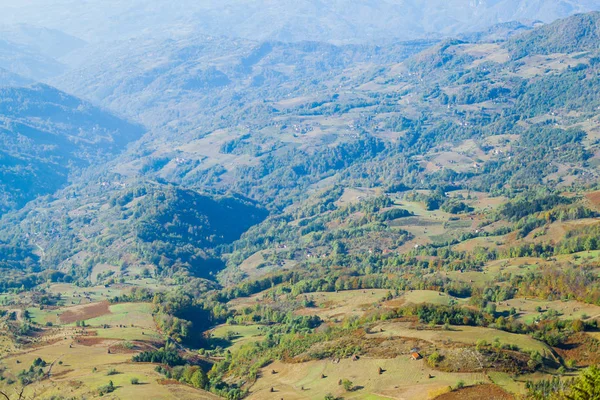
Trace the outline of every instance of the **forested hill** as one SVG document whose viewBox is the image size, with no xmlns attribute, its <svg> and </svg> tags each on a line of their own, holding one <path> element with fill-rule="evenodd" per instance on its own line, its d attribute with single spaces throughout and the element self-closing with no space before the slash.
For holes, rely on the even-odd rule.
<svg viewBox="0 0 600 400">
<path fill-rule="evenodd" d="M 20 207 L 37 196 L 52 193 L 67 183 L 70 175 L 74 172 L 98 163 L 106 161 L 124 149 L 127 144 L 139 138 L 145 132 L 141 126 L 128 122 L 86 102 L 43 84 L 35 84 L 30 86 L 5 86 L 0 88 L 0 191 L 0 214 Z M 8 73 L 8 79 L 4 84 L 19 83 L 20 78 Z"/>
<path fill-rule="evenodd" d="M 530 33 L 518 36 L 509 40 L 508 47 L 512 58 L 519 58 L 536 55 L 547 55 L 555 53 L 572 53 L 588 51 L 597 52 L 600 48 L 600 12 L 594 12 L 585 14 L 579 14 L 567 19 L 557 21 L 551 24 L 543 26 Z"/>
<path fill-rule="evenodd" d="M 23 267 L 28 271 L 50 268 L 84 281 L 99 279 L 96 265 L 119 265 L 123 272 L 140 274 L 144 270 L 171 277 L 175 273 L 207 278 L 224 267 L 215 250 L 219 246 L 233 242 L 252 226 L 262 222 L 268 213 L 253 202 L 237 197 L 214 196 L 156 183 L 140 183 L 127 188 L 113 176 L 100 178 L 93 176 L 94 181 L 84 185 L 72 186 L 60 192 L 56 196 L 31 203 L 18 214 L 5 217 L 5 222 L 13 228 L 5 227 L 1 240 L 16 246 L 21 246 L 20 238 L 27 237 L 37 250 L 43 250 L 38 255 L 35 266 L 25 263 L 20 266 L 6 262 L 2 267 L 14 270 Z"/>
</svg>

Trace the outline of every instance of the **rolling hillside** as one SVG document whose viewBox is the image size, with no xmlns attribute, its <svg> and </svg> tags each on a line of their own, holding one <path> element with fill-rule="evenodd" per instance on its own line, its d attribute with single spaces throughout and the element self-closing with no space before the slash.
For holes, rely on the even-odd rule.
<svg viewBox="0 0 600 400">
<path fill-rule="evenodd" d="M 260 17 L 281 16 L 261 32 L 270 40 L 251 37 L 257 19 L 239 23 L 229 37 L 201 34 L 187 25 L 202 6 L 217 24 L 242 13 L 253 15 L 253 0 L 222 5 L 217 17 L 208 2 L 166 10 L 162 2 L 116 4 L 114 9 L 75 6 L 63 15 L 67 20 L 82 17 L 68 32 L 88 39 L 110 29 L 110 22 L 94 26 L 97 9 L 127 19 L 140 15 L 138 25 L 122 25 L 121 40 L 108 46 L 100 40 L 64 55 L 71 62 L 80 56 L 77 68 L 51 80 L 61 91 L 43 83 L 0 88 L 0 181 L 4 207 L 0 227 L 0 391 L 53 400 L 62 395 L 90 398 L 323 399 L 565 399 L 587 390 L 596 399 L 600 380 L 600 50 L 600 12 L 583 13 L 547 24 L 508 22 L 465 34 L 460 26 L 525 16 L 544 19 L 593 7 L 595 2 L 499 1 L 441 2 L 418 8 L 416 2 L 361 2 L 365 31 L 377 14 L 389 15 L 370 35 L 382 35 L 401 18 L 413 18 L 405 29 L 418 31 L 436 23 L 435 38 L 381 43 L 353 44 L 295 41 L 294 34 L 335 37 L 353 28 L 356 17 L 341 9 L 353 2 L 268 3 Z M 162 12 L 171 37 L 140 33 L 139 28 Z M 13 85 L 27 79 L 5 71 L 0 76 Z M 463 32 L 455 38 L 442 38 L 440 32 Z M 436 4 L 452 18 L 427 9 Z M 139 123 L 126 122 L 106 109 Z"/>
</svg>

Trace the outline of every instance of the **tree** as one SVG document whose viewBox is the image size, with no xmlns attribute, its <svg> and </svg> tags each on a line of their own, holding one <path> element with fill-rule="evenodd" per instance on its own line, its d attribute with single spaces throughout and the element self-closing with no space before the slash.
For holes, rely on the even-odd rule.
<svg viewBox="0 0 600 400">
<path fill-rule="evenodd" d="M 98 389 L 100 395 L 103 396 L 104 394 L 111 393 L 116 389 L 112 380 L 110 380 L 108 384 L 101 387 Z"/>
<path fill-rule="evenodd" d="M 566 395 L 569 400 L 587 400 L 600 399 L 600 369 L 596 366 L 591 366 L 578 378 L 573 386 L 572 386 L 570 395 Z"/>
<path fill-rule="evenodd" d="M 199 368 L 195 366 L 189 366 L 184 369 L 183 372 L 181 379 L 183 382 L 190 383 L 191 385 L 191 381 L 194 374 Z"/>
<path fill-rule="evenodd" d="M 428 362 L 430 366 L 435 367 L 436 367 L 441 360 L 442 357 L 441 356 L 437 351 L 434 351 L 428 358 Z"/>
<path fill-rule="evenodd" d="M 339 256 L 342 255 L 346 254 L 346 247 L 343 243 L 339 241 L 335 241 L 332 246 L 333 252 L 334 254 Z"/>
<path fill-rule="evenodd" d="M 480 351 L 487 346 L 487 341 L 483 339 L 478 339 L 476 343 L 476 347 L 477 351 Z"/>
<path fill-rule="evenodd" d="M 572 324 L 572 328 L 574 332 L 580 332 L 586 329 L 585 328 L 583 321 L 579 319 L 576 320 L 574 320 Z"/>
<path fill-rule="evenodd" d="M 537 369 L 539 365 L 541 365 L 543 361 L 543 359 L 539 352 L 535 351 L 534 351 L 530 353 L 530 358 L 527 363 L 529 367 L 533 369 Z"/>
<path fill-rule="evenodd" d="M 345 379 L 342 381 L 342 385 L 344 389 L 344 390 L 348 391 L 352 391 L 353 387 L 354 387 L 353 382 L 347 379 Z"/>
<path fill-rule="evenodd" d="M 203 371 L 199 369 L 195 371 L 190 380 L 190 384 L 196 388 L 202 388 L 206 387 L 207 383 L 207 378 Z"/>
</svg>

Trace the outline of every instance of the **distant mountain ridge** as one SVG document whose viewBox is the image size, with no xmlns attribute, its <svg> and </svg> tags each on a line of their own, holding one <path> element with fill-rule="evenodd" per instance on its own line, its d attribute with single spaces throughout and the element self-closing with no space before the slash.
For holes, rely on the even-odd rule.
<svg viewBox="0 0 600 400">
<path fill-rule="evenodd" d="M 183 0 L 174 5 L 171 1 L 161 0 L 150 2 L 143 0 L 121 1 L 86 1 L 66 0 L 59 6 L 40 0 L 35 0 L 24 3 L 16 0 L 6 0 L 0 21 L 19 21 L 61 30 L 73 36 L 97 42 L 115 40 L 143 35 L 170 37 L 196 32 L 257 40 L 299 41 L 303 40 L 324 41 L 334 43 L 361 43 L 391 39 L 404 40 L 434 35 L 451 35 L 482 30 L 495 24 L 517 20 L 537 20 L 548 22 L 577 13 L 600 10 L 600 3 L 595 0 L 427 0 L 336 0 L 332 1 L 310 0 L 305 1 L 281 0 L 277 1 L 241 0 L 206 1 Z"/>
<path fill-rule="evenodd" d="M 34 81 L 30 79 L 17 74 L 3 68 L 0 68 L 0 87 L 21 86 L 26 86 L 34 83 Z"/>
<path fill-rule="evenodd" d="M 67 34 L 59 30 L 46 28 L 25 24 L 8 25 L 0 26 L 0 37 L 5 40 L 31 49 L 47 57 L 59 59 L 72 51 L 85 45 L 83 40 Z"/>
<path fill-rule="evenodd" d="M 2 35 L 0 35 L 0 68 L 25 77 L 30 79 L 39 81 L 57 75 L 65 71 L 65 66 L 54 58 L 41 54 L 37 50 L 22 44 L 17 44 L 10 41 L 4 40 Z"/>
</svg>

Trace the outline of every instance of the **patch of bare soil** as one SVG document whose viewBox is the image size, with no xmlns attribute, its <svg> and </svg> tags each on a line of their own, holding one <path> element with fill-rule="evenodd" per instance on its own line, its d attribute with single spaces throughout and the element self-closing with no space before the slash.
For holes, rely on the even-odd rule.
<svg viewBox="0 0 600 400">
<path fill-rule="evenodd" d="M 65 376 L 74 371 L 73 369 L 66 369 L 68 370 L 64 370 L 58 373 L 52 373 L 51 377 L 55 379 L 57 378 L 61 378 Z"/>
<path fill-rule="evenodd" d="M 417 351 L 425 354 L 429 354 L 435 350 L 435 346 L 431 343 L 426 341 L 414 338 L 395 337 L 379 342 L 379 340 L 384 338 L 375 338 L 366 340 L 362 350 L 363 350 L 363 354 L 373 358 L 382 359 L 393 358 L 404 355 L 408 356 L 416 349 Z"/>
<path fill-rule="evenodd" d="M 111 346 L 110 349 L 111 353 L 118 354 L 130 354 L 145 351 L 155 350 L 155 347 L 143 342 L 128 342 L 129 344 L 124 343 L 126 342 L 122 342 Z"/>
<path fill-rule="evenodd" d="M 585 196 L 592 204 L 593 205 L 597 207 L 600 207 L 600 191 L 595 191 L 597 192 L 592 192 L 585 195 Z"/>
<path fill-rule="evenodd" d="M 558 354 L 565 360 L 575 360 L 577 367 L 586 367 L 593 365 L 600 364 L 600 341 L 583 332 L 579 332 L 570 336 L 566 342 L 555 348 Z"/>
<path fill-rule="evenodd" d="M 174 379 L 158 379 L 157 381 L 159 385 L 182 385 L 184 384 L 179 381 Z"/>
<path fill-rule="evenodd" d="M 84 383 L 80 381 L 70 380 L 72 381 L 68 381 L 68 385 L 73 388 L 77 389 L 81 387 L 83 384 Z"/>
<path fill-rule="evenodd" d="M 416 350 L 428 354 L 434 351 L 434 345 L 429 342 L 415 338 L 395 337 L 390 338 L 380 337 L 367 337 L 367 333 L 360 329 L 339 339 L 319 343 L 312 346 L 307 352 L 292 358 L 285 361 L 291 363 L 330 358 L 335 359 L 351 357 L 357 355 L 380 359 L 387 359 L 409 354 Z"/>
<path fill-rule="evenodd" d="M 109 307 L 109 303 L 105 301 L 105 302 L 94 303 L 81 306 L 70 307 L 70 308 L 59 316 L 61 323 L 66 324 L 72 323 L 78 321 L 82 321 L 102 316 L 110 313 Z"/>
<path fill-rule="evenodd" d="M 401 298 L 396 298 L 382 303 L 382 306 L 388 308 L 399 308 L 405 304 L 406 303 L 405 299 Z"/>
<path fill-rule="evenodd" d="M 93 346 L 102 345 L 106 340 L 106 339 L 95 337 L 78 337 L 76 338 L 75 339 L 75 343 L 85 346 Z"/>
</svg>

